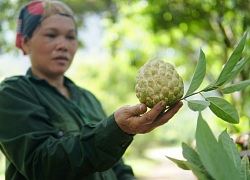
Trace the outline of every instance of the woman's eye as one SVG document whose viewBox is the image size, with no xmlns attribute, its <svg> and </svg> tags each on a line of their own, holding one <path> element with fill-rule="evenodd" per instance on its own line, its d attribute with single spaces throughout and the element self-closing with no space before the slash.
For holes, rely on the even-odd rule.
<svg viewBox="0 0 250 180">
<path fill-rule="evenodd" d="M 56 37 L 56 35 L 54 34 L 46 34 L 47 37 L 52 38 Z"/>
<path fill-rule="evenodd" d="M 69 35 L 71 36 L 67 36 L 67 39 L 74 40 L 76 39 L 76 37 L 72 35 L 73 36 Z"/>
</svg>

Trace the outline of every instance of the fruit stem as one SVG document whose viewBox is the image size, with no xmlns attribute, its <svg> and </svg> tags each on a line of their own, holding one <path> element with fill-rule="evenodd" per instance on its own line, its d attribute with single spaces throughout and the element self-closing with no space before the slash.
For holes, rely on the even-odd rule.
<svg viewBox="0 0 250 180">
<path fill-rule="evenodd" d="M 180 99 L 180 101 L 192 96 L 198 94 L 202 92 L 203 91 L 200 91 L 193 93 Z"/>
<path fill-rule="evenodd" d="M 196 92 L 182 98 L 178 100 L 174 103 L 172 103 L 174 104 L 170 106 L 167 107 L 163 110 L 165 111 L 169 109 L 171 109 L 172 106 L 174 106 L 174 105 L 175 104 L 180 101 L 182 100 L 186 100 L 186 98 L 190 97 L 197 94 L 199 94 L 203 95 L 201 94 L 202 90 L 197 92 Z"/>
</svg>

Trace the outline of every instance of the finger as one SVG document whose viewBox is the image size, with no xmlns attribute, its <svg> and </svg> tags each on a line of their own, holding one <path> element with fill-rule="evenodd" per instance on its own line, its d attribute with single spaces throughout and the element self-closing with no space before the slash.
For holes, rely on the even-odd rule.
<svg viewBox="0 0 250 180">
<path fill-rule="evenodd" d="M 157 120 L 158 121 L 154 121 L 154 125 L 157 126 L 163 125 L 164 124 L 168 122 L 179 110 L 183 105 L 183 104 L 181 101 L 177 103 L 163 114 L 160 116 L 159 117 Z"/>
<path fill-rule="evenodd" d="M 147 111 L 147 107 L 146 104 L 140 104 L 140 113 L 143 114 Z"/>
<path fill-rule="evenodd" d="M 128 106 L 127 112 L 128 110 L 129 117 L 134 116 L 138 116 L 145 113 L 147 110 L 147 106 L 144 104 L 139 104 L 132 106 Z"/>
<path fill-rule="evenodd" d="M 147 110 L 147 106 L 144 104 L 137 104 L 139 105 L 135 105 L 132 111 L 133 113 L 133 115 L 138 116 L 145 113 Z"/>
<path fill-rule="evenodd" d="M 172 112 L 169 114 L 176 114 L 183 105 L 183 102 L 180 101 L 175 104 L 174 103 L 174 107 L 173 105 L 169 110 L 168 108 L 167 112 Z"/>
<path fill-rule="evenodd" d="M 162 111 L 165 107 L 166 106 L 166 102 L 165 101 L 161 101 L 159 102 L 149 111 L 140 118 L 139 121 L 140 124 L 151 124 Z"/>
</svg>

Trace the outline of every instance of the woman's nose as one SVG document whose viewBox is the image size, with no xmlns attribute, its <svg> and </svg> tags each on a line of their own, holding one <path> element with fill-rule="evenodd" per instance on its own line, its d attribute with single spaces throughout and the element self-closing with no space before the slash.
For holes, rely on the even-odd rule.
<svg viewBox="0 0 250 180">
<path fill-rule="evenodd" d="M 62 37 L 60 37 L 60 39 L 59 37 L 57 41 L 56 48 L 58 50 L 67 51 L 67 42 L 66 38 Z"/>
</svg>

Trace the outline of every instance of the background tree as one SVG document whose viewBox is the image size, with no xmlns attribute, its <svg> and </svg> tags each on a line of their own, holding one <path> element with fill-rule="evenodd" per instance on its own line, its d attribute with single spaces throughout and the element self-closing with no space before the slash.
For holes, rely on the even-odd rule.
<svg viewBox="0 0 250 180">
<path fill-rule="evenodd" d="M 197 63 L 199 48 L 203 48 L 208 60 L 208 77 L 207 81 L 213 81 L 238 41 L 249 26 L 250 20 L 250 0 L 228 0 L 224 1 L 216 0 L 176 0 L 164 1 L 160 0 L 156 1 L 150 0 L 117 1 L 117 0 L 92 1 L 69 0 L 67 2 L 76 13 L 76 16 L 80 29 L 85 27 L 84 20 L 89 14 L 98 14 L 102 20 L 101 22 L 104 29 L 104 44 L 105 48 L 110 54 L 105 71 L 106 76 L 102 78 L 102 83 L 98 86 L 104 91 L 108 91 L 112 89 L 113 94 L 106 96 L 113 99 L 119 98 L 113 105 L 109 105 L 105 104 L 107 111 L 112 112 L 114 107 L 118 104 L 123 104 L 132 100 L 131 96 L 134 92 L 134 88 L 135 82 L 134 78 L 139 67 L 149 59 L 160 58 L 170 61 L 177 66 L 177 68 L 184 79 L 188 82 L 196 64 Z M 0 52 L 3 53 L 13 50 L 13 41 L 10 42 L 7 34 L 12 34 L 13 40 L 15 30 L 16 20 L 20 7 L 29 0 L 15 0 L 11 1 L 3 0 L 0 3 Z M 249 126 L 248 120 L 250 116 L 248 109 L 249 105 L 249 88 L 245 90 L 227 97 L 237 108 L 241 115 L 242 123 L 247 123 L 244 130 L 241 125 L 237 131 L 248 130 Z M 240 80 L 249 79 L 249 63 L 240 76 Z M 245 53 L 249 53 L 249 40 L 248 43 Z M 81 41 L 82 45 L 85 43 Z M 102 102 L 109 102 L 105 100 Z"/>
<path fill-rule="evenodd" d="M 250 1 L 238 0 L 225 1 L 213 0 L 172 0 L 170 1 L 134 0 L 132 1 L 116 1 L 118 12 L 116 18 L 109 21 L 106 26 L 109 33 L 108 38 L 113 35 L 116 39 L 109 39 L 109 45 L 110 51 L 116 61 L 123 59 L 132 67 L 138 68 L 150 58 L 163 58 L 174 63 L 178 67 L 180 72 L 185 80 L 189 81 L 195 64 L 197 64 L 199 48 L 203 49 L 207 57 L 208 63 L 208 77 L 207 81 L 211 82 L 217 76 L 223 65 L 228 58 L 236 44 L 247 29 L 250 23 Z M 249 119 L 250 115 L 248 110 L 249 104 L 249 88 L 245 90 L 227 97 L 237 108 L 241 115 L 242 122 L 240 126 L 235 126 L 237 131 L 247 131 L 249 128 Z M 248 63 L 236 81 L 249 79 L 249 65 Z M 244 52 L 249 55 L 249 40 Z"/>
<path fill-rule="evenodd" d="M 0 12 L 1 10 L 0 19 L 0 53 L 8 52 L 12 50 L 13 50 L 13 43 L 8 39 L 7 38 L 6 33 L 11 33 L 15 32 L 16 27 L 16 23 L 20 9 L 24 4 L 26 4 L 33 0 L 1 0 L 0 3 Z M 79 26 L 80 27 L 84 27 L 84 20 L 87 15 L 93 13 L 101 15 L 101 13 L 105 11 L 110 11 L 111 13 L 113 8 L 111 8 L 113 3 L 111 0 L 104 0 L 100 1 L 96 0 L 83 0 L 85 1 L 77 0 L 63 0 L 63 2 L 66 2 L 74 11 L 76 15 L 76 19 Z M 12 33 L 12 37 L 16 37 L 13 35 Z"/>
<path fill-rule="evenodd" d="M 98 22 L 102 28 L 102 47 L 105 52 L 105 56 L 96 55 L 95 57 L 91 57 L 91 62 L 82 61 L 81 54 L 76 57 L 76 64 L 69 73 L 74 80 L 80 85 L 94 92 L 101 101 L 107 113 L 111 113 L 121 105 L 128 104 L 138 103 L 134 90 L 136 73 L 141 66 L 149 59 L 162 59 L 175 65 L 177 70 L 187 84 L 189 82 L 196 66 L 200 49 L 201 47 L 206 55 L 207 63 L 207 75 L 203 85 L 207 84 L 215 79 L 237 43 L 249 26 L 250 22 L 250 0 L 138 0 L 129 0 L 125 1 L 113 0 L 62 0 L 70 5 L 76 14 L 77 23 L 79 24 L 79 31 L 82 31 L 87 26 L 85 19 L 94 14 L 100 18 Z M 180 126 L 180 120 L 176 123 L 172 122 L 169 126 L 164 126 L 149 135 L 136 137 L 136 141 L 134 145 L 128 153 L 139 154 L 148 147 L 170 144 L 177 144 L 181 141 L 191 141 L 194 136 L 191 130 L 196 123 L 191 121 L 189 112 L 184 111 L 182 116 L 177 116 L 185 126 Z M 0 0 L 0 53 L 14 52 L 14 44 L 16 20 L 20 7 L 29 0 Z M 229 128 L 235 133 L 245 132 L 249 130 L 249 118 L 250 120 L 249 103 L 250 89 L 248 88 L 242 91 L 225 96 L 223 96 L 235 106 L 240 114 L 240 124 Z M 249 79 L 249 64 L 248 64 L 235 81 L 240 81 Z M 247 43 L 244 53 L 249 55 L 250 43 L 249 37 Z M 80 40 L 81 44 L 84 50 L 84 42 Z"/>
</svg>

